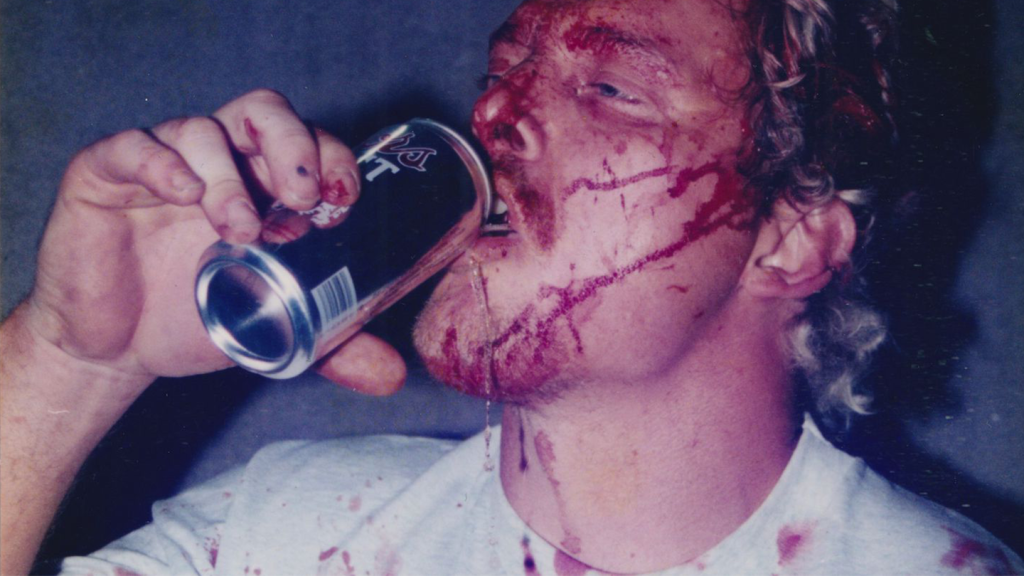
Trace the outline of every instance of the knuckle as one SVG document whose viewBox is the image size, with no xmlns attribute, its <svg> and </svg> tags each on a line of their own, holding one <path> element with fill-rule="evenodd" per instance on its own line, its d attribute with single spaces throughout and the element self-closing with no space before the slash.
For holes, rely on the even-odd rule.
<svg viewBox="0 0 1024 576">
<path fill-rule="evenodd" d="M 154 143 L 148 143 L 137 149 L 136 158 L 135 172 L 138 177 L 151 176 L 168 168 L 175 158 L 171 153 L 164 148 Z"/>
<path fill-rule="evenodd" d="M 213 197 L 219 198 L 225 202 L 237 196 L 246 196 L 244 182 L 238 177 L 233 176 L 229 177 L 223 177 L 214 179 L 207 184 L 207 192 Z"/>
<path fill-rule="evenodd" d="M 153 139 L 141 129 L 133 129 L 121 132 L 100 141 L 89 149 L 93 149 L 100 154 L 122 154 L 145 147 L 153 143 Z"/>
<path fill-rule="evenodd" d="M 278 103 L 287 102 L 287 99 L 279 92 L 275 90 L 267 88 L 257 88 L 243 96 L 242 99 L 263 102 L 276 102 Z"/>
<path fill-rule="evenodd" d="M 179 119 L 172 128 L 177 140 L 184 141 L 189 141 L 198 139 L 217 138 L 222 136 L 221 130 L 218 124 L 212 119 L 205 117 L 188 117 L 190 118 Z"/>
<path fill-rule="evenodd" d="M 183 118 L 175 118 L 163 121 L 152 129 L 153 134 L 162 140 L 167 140 L 172 135 L 178 133 L 182 124 L 187 119 L 182 117 Z"/>
</svg>

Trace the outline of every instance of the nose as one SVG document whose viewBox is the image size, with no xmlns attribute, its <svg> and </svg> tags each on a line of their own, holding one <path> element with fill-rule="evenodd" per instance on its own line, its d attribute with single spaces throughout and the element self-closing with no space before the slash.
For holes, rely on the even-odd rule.
<svg viewBox="0 0 1024 576">
<path fill-rule="evenodd" d="M 520 71 L 507 74 L 478 99 L 473 111 L 473 131 L 492 157 L 511 154 L 525 160 L 534 160 L 542 155 L 545 145 L 545 137 L 542 125 L 537 116 L 539 110 L 535 89 L 536 71 Z"/>
</svg>

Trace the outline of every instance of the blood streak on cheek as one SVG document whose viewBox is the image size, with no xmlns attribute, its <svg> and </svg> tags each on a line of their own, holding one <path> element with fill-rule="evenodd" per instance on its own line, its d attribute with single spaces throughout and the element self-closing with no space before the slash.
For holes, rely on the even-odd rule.
<svg viewBox="0 0 1024 576">
<path fill-rule="evenodd" d="M 563 191 L 563 198 L 567 198 L 572 196 L 582 189 L 593 191 L 610 191 L 615 190 L 652 178 L 664 176 L 672 172 L 672 166 L 664 166 L 657 168 L 640 172 L 627 177 L 620 178 L 616 177 L 603 181 L 597 181 L 587 178 L 577 178 L 568 186 Z"/>
<path fill-rule="evenodd" d="M 668 189 L 669 196 L 673 198 L 677 198 L 683 195 L 688 189 L 691 184 L 712 173 L 718 172 L 720 181 L 722 177 L 718 162 L 710 162 L 698 167 L 681 169 L 677 175 L 675 184 Z"/>
<path fill-rule="evenodd" d="M 493 341 L 494 350 L 506 350 L 517 345 L 530 345 L 533 349 L 532 359 L 535 367 L 542 364 L 555 343 L 554 331 L 558 321 L 565 318 L 576 343 L 578 352 L 583 351 L 579 335 L 572 322 L 571 313 L 582 304 L 594 297 L 603 289 L 620 282 L 654 263 L 674 256 L 691 244 L 722 229 L 741 231 L 749 230 L 755 221 L 753 215 L 754 197 L 745 192 L 738 176 L 713 164 L 682 171 L 670 195 L 682 196 L 694 181 L 711 174 L 717 174 L 718 178 L 711 198 L 698 206 L 692 219 L 684 223 L 678 240 L 609 273 L 576 281 L 564 288 L 550 288 L 539 294 L 543 298 L 554 298 L 556 302 L 553 309 L 540 319 L 531 322 L 535 309 L 532 305 L 518 315 L 506 330 Z"/>
</svg>

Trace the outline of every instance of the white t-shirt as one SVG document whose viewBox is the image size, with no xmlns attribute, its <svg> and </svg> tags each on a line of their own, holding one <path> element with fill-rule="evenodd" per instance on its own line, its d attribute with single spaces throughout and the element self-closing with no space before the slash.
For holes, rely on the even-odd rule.
<svg viewBox="0 0 1024 576">
<path fill-rule="evenodd" d="M 552 547 L 523 524 L 505 499 L 496 466 L 500 427 L 488 441 L 483 433 L 462 443 L 394 436 L 274 444 L 260 451 L 247 466 L 154 506 L 152 523 L 86 558 L 67 558 L 62 569 L 69 574 L 224 574 L 257 576 L 322 574 L 353 576 L 413 574 L 420 575 L 486 574 L 579 576 L 598 573 Z M 858 460 L 832 447 L 808 418 L 797 448 L 782 477 L 761 507 L 738 530 L 700 557 L 662 573 L 675 575 L 798 574 L 1024 574 L 1022 560 L 974 522 L 890 484 Z"/>
</svg>

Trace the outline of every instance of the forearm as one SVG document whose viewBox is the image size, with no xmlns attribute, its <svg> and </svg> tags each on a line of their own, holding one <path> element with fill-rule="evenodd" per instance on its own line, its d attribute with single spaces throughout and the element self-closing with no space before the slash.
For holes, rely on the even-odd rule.
<svg viewBox="0 0 1024 576">
<path fill-rule="evenodd" d="M 24 304 L 0 328 L 0 512 L 0 574 L 26 574 L 60 502 L 86 457 L 149 382 L 145 375 L 129 375 L 69 356 L 57 347 L 34 334 L 28 325 Z"/>
</svg>

